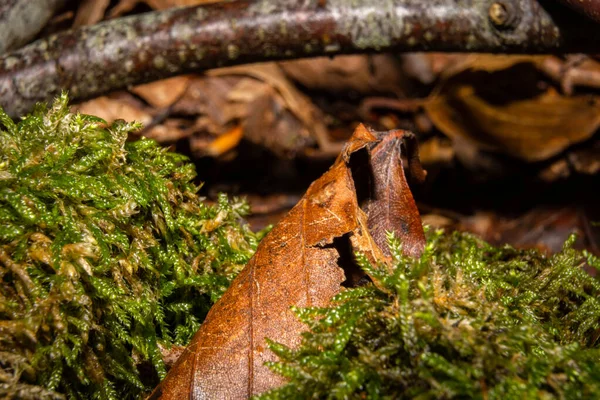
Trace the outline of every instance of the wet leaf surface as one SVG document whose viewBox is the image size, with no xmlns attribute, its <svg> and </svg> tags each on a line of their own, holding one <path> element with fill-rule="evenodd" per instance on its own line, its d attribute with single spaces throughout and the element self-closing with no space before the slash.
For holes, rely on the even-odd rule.
<svg viewBox="0 0 600 400">
<path fill-rule="evenodd" d="M 150 398 L 174 399 L 188 396 L 195 399 L 212 398 L 245 398 L 282 384 L 281 378 L 273 374 L 263 363 L 276 359 L 266 345 L 264 338 L 272 338 L 289 346 L 297 345 L 300 339 L 299 334 L 304 328 L 290 309 L 291 306 L 323 306 L 345 286 L 356 286 L 369 279 L 360 271 L 353 258 L 353 252 L 361 252 L 373 261 L 389 259 L 382 250 L 386 232 L 391 231 L 406 245 L 405 253 L 416 256 L 423 250 L 424 239 L 420 218 L 403 172 L 400 153 L 405 151 L 413 174 L 421 174 L 411 134 L 403 131 L 373 132 L 360 125 L 335 164 L 319 179 L 313 183 L 300 201 L 263 240 L 255 255 L 221 299 L 211 310 L 202 326 L 184 353 Z"/>
</svg>

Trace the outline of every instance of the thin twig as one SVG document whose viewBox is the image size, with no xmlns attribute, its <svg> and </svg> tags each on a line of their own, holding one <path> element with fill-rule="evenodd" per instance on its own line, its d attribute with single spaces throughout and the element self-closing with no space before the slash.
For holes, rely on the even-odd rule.
<svg viewBox="0 0 600 400">
<path fill-rule="evenodd" d="M 326 55 L 381 51 L 460 51 L 533 53 L 552 52 L 600 52 L 600 30 L 597 25 L 562 6 L 549 1 L 542 5 L 535 0 L 430 0 L 374 0 L 357 2 L 353 0 L 240 0 L 136 15 L 50 36 L 0 59 L 0 104 L 13 118 L 29 111 L 36 102 L 49 100 L 65 89 L 70 91 L 72 99 L 81 100 L 130 86 L 185 73 L 223 66 L 254 62 Z"/>
</svg>

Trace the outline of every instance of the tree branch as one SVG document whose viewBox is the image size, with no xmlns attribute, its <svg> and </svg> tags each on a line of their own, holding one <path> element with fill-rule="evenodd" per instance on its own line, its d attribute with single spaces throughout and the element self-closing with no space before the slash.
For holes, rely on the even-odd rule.
<svg viewBox="0 0 600 400">
<path fill-rule="evenodd" d="M 543 6 L 535 0 L 375 0 L 365 1 L 343 0 L 242 0 L 136 15 L 50 36 L 0 59 L 0 104 L 11 117 L 26 113 L 37 101 L 47 101 L 64 89 L 70 90 L 71 98 L 79 100 L 96 96 L 114 90 L 179 74 L 228 65 L 315 56 L 378 51 L 457 51 L 534 53 L 557 52 L 600 52 L 600 30 L 598 26 L 561 5 L 545 1 Z"/>
</svg>

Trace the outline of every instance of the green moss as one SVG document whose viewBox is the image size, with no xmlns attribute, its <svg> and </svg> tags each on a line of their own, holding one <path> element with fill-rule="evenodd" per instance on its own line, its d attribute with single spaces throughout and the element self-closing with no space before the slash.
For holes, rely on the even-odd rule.
<svg viewBox="0 0 600 400">
<path fill-rule="evenodd" d="M 120 122 L 103 129 L 103 121 L 91 116 L 69 113 L 65 94 L 48 111 L 42 105 L 16 125 L 3 111 L 0 115 L 0 397 L 117 399 L 138 397 L 153 387 L 167 373 L 160 349 L 186 344 L 201 323 L 210 306 L 218 299 L 255 250 L 258 239 L 240 220 L 249 209 L 244 202 L 220 197 L 217 206 L 203 204 L 192 181 L 195 169 L 183 156 L 166 151 L 150 140 L 127 141 L 129 133 L 138 129 L 139 125 Z"/>
<path fill-rule="evenodd" d="M 270 341 L 281 362 L 269 364 L 273 370 L 290 379 L 290 383 L 259 398 L 264 399 L 324 398 L 343 399 L 386 399 L 395 398 L 438 399 L 461 398 L 492 399 L 559 398 L 563 399 L 594 398 L 600 393 L 600 301 L 600 282 L 587 274 L 581 267 L 586 263 L 599 268 L 600 261 L 591 255 L 573 250 L 569 241 L 561 252 L 548 258 L 534 251 L 520 251 L 507 247 L 497 249 L 469 235 L 456 233 L 451 235 L 429 232 L 426 251 L 420 260 L 412 260 L 401 256 L 400 243 L 391 237 L 390 244 L 395 260 L 395 270 L 390 272 L 383 266 L 371 266 L 364 257 L 357 256 L 359 263 L 378 283 L 345 291 L 338 295 L 330 308 L 297 309 L 298 316 L 311 329 L 304 334 L 301 346 L 296 351 Z"/>
</svg>

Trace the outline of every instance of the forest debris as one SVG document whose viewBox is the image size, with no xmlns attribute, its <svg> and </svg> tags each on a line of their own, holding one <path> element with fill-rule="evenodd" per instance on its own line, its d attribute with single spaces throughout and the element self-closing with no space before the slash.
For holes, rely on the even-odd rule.
<svg viewBox="0 0 600 400">
<path fill-rule="evenodd" d="M 526 56 L 506 57 L 479 56 L 470 58 L 446 70 L 443 82 L 425 104 L 425 109 L 434 124 L 444 133 L 454 140 L 459 138 L 474 144 L 482 149 L 500 152 L 529 161 L 537 161 L 546 159 L 557 154 L 572 144 L 590 138 L 600 123 L 600 105 L 596 96 L 564 96 L 551 90 L 540 89 L 536 77 L 539 58 Z"/>
<path fill-rule="evenodd" d="M 567 178 L 571 172 L 569 163 L 566 157 L 562 157 L 541 169 L 538 174 L 539 178 L 546 182 L 552 182 L 561 179 Z"/>
<path fill-rule="evenodd" d="M 434 70 L 438 71 L 440 78 L 443 82 L 449 80 L 463 72 L 470 72 L 475 71 L 491 73 L 508 69 L 519 64 L 531 64 L 535 67 L 543 63 L 547 56 L 543 55 L 503 55 L 481 54 L 474 53 L 466 56 L 462 55 L 433 55 L 432 63 L 435 65 Z"/>
<path fill-rule="evenodd" d="M 314 144 L 315 140 L 310 131 L 311 127 L 305 125 L 290 112 L 282 108 L 282 104 L 270 88 L 264 87 L 265 90 L 262 95 L 248 104 L 248 115 L 243 124 L 244 133 L 244 137 L 251 142 L 259 145 L 284 158 L 292 158 Z"/>
<path fill-rule="evenodd" d="M 557 57 L 553 56 L 545 57 L 542 62 L 538 64 L 539 69 L 559 84 L 563 92 L 568 95 L 572 95 L 576 87 L 579 86 L 596 89 L 600 88 L 600 63 L 597 61 L 582 55 L 574 55 L 567 57 L 567 61 L 563 61 Z"/>
<path fill-rule="evenodd" d="M 112 18 L 118 17 L 131 11 L 140 3 L 144 3 L 155 10 L 164 10 L 169 8 L 191 6 L 218 2 L 224 0 L 119 0 L 118 4 L 111 9 L 109 13 L 109 17 Z"/>
<path fill-rule="evenodd" d="M 327 134 L 326 128 L 319 115 L 319 111 L 307 96 L 300 92 L 281 71 L 276 63 L 267 63 L 219 69 L 208 71 L 206 80 L 227 78 L 232 85 L 231 89 L 223 94 L 225 103 L 221 112 L 236 116 L 243 124 L 244 137 L 251 142 L 262 146 L 283 157 L 290 157 L 306 149 Z"/>
<path fill-rule="evenodd" d="M 265 63 L 245 66 L 239 66 L 212 70 L 207 73 L 210 76 L 239 75 L 252 77 L 263 82 L 278 93 L 283 100 L 283 106 L 302 122 L 304 126 L 310 129 L 314 132 L 324 129 L 324 125 L 318 116 L 318 111 L 309 98 L 297 89 L 286 77 L 276 63 Z"/>
<path fill-rule="evenodd" d="M 87 101 L 72 107 L 72 109 L 88 115 L 94 115 L 104 120 L 110 124 L 118 119 L 122 119 L 126 121 L 136 121 L 146 125 L 152 121 L 152 115 L 148 109 L 143 104 L 126 93 L 119 93 L 112 96 L 102 96 L 92 100 Z"/>
<path fill-rule="evenodd" d="M 555 155 L 572 144 L 590 138 L 600 123 L 600 106 L 595 98 L 587 97 L 562 97 L 558 95 L 547 93 L 529 100 L 513 101 L 505 105 L 495 105 L 478 96 L 473 86 L 461 85 L 451 89 L 446 93 L 433 99 L 425 107 L 434 124 L 452 139 L 460 137 L 473 142 L 485 149 L 499 151 L 529 161 L 543 160 Z"/>
<path fill-rule="evenodd" d="M 175 77 L 133 87 L 130 91 L 141 97 L 152 106 L 158 108 L 164 108 L 172 105 L 183 96 L 190 84 L 190 80 L 194 78 L 192 76 L 181 76 Z"/>
<path fill-rule="evenodd" d="M 405 179 L 400 156 L 400 146 L 413 153 L 417 150 L 409 143 L 403 144 L 403 140 L 411 140 L 412 134 L 400 131 L 375 133 L 360 125 L 332 168 L 311 185 L 306 194 L 290 212 L 262 241 L 256 254 L 222 298 L 210 311 L 204 323 L 184 353 L 151 398 L 174 399 L 183 395 L 192 398 L 245 398 L 277 386 L 283 381 L 263 364 L 276 358 L 263 341 L 265 337 L 275 338 L 289 346 L 298 345 L 303 327 L 289 307 L 323 306 L 339 291 L 342 285 L 357 285 L 365 277 L 353 259 L 353 252 L 359 251 L 372 260 L 388 260 L 379 244 L 386 240 L 386 232 L 393 232 L 402 241 L 404 253 L 416 256 L 423 250 L 424 238 L 420 218 Z M 419 173 L 417 154 L 407 154 L 415 173 Z M 383 194 L 395 196 L 381 198 Z"/>
<path fill-rule="evenodd" d="M 600 172 L 600 141 L 596 141 L 592 146 L 575 150 L 571 152 L 566 156 L 570 164 L 576 172 L 589 175 L 593 175 Z"/>
<path fill-rule="evenodd" d="M 210 156 L 217 157 L 221 155 L 234 148 L 239 142 L 243 136 L 243 129 L 240 124 L 232 129 L 222 134 L 208 144 L 204 150 L 205 154 Z"/>
<path fill-rule="evenodd" d="M 451 144 L 448 139 L 436 137 L 435 136 L 423 142 L 419 146 L 419 151 L 421 163 L 426 166 L 432 164 L 448 164 L 455 156 L 455 152 Z"/>
<path fill-rule="evenodd" d="M 235 134 L 228 139 L 236 138 L 233 142 L 229 140 L 211 144 L 214 139 L 219 140 L 220 135 L 231 133 L 234 128 L 241 125 L 243 135 L 248 141 L 268 149 L 275 154 L 287 158 L 303 152 L 324 136 L 325 146 L 329 146 L 327 128 L 321 120 L 319 111 L 309 98 L 296 89 L 275 63 L 211 70 L 207 75 L 191 75 L 176 77 L 134 87 L 131 91 L 148 103 L 151 107 L 145 105 L 127 93 L 122 92 L 109 98 L 103 97 L 86 102 L 79 106 L 79 111 L 100 116 L 110 122 L 118 118 L 143 122 L 146 127 L 144 135 L 166 144 L 188 137 L 191 149 L 196 156 L 223 154 L 222 144 L 229 143 L 228 148 L 242 139 Z M 334 155 L 340 152 L 338 148 Z"/>
<path fill-rule="evenodd" d="M 390 54 L 380 54 L 378 55 L 343 55 L 333 58 L 321 57 L 282 62 L 278 63 L 286 75 L 307 88 L 336 92 L 353 90 L 359 93 L 387 92 L 392 93 L 402 93 L 403 76 L 399 64 Z"/>
<path fill-rule="evenodd" d="M 268 8 L 262 0 L 220 2 L 185 8 L 176 8 L 146 13 L 57 33 L 0 58 L 0 97 L 4 108 L 12 118 L 29 111 L 37 102 L 47 101 L 67 89 L 74 100 L 83 100 L 135 85 L 182 74 L 223 66 L 315 56 L 390 51 L 421 51 L 425 50 L 511 52 L 561 52 L 594 51 L 598 49 L 598 30 L 595 24 L 577 16 L 563 15 L 562 9 L 549 5 L 541 8 L 536 0 L 520 0 L 519 17 L 512 22 L 510 35 L 500 34 L 499 27 L 489 23 L 489 3 L 481 0 L 460 1 L 439 0 L 433 8 L 418 0 L 399 0 L 372 5 L 368 2 L 353 4 L 344 1 L 312 2 L 281 1 Z M 335 32 L 324 37 L 322 32 Z"/>
<path fill-rule="evenodd" d="M 572 233 L 579 234 L 578 244 L 582 244 L 586 240 L 578 211 L 572 207 L 564 207 L 560 208 L 543 206 L 531 210 L 517 217 L 505 217 L 487 212 L 480 212 L 470 217 L 462 219 L 457 227 L 460 230 L 472 232 L 496 245 L 506 244 L 523 249 L 535 248 L 547 254 L 552 254 L 561 250 L 564 243 Z"/>
<path fill-rule="evenodd" d="M 75 28 L 86 25 L 91 25 L 101 21 L 104 17 L 105 12 L 108 7 L 110 3 L 110 0 L 84 0 L 80 2 L 80 3 L 75 16 L 72 27 Z"/>
<path fill-rule="evenodd" d="M 226 76 L 222 77 L 209 77 L 197 75 L 191 75 L 187 88 L 182 95 L 180 99 L 171 106 L 173 113 L 186 116 L 203 117 L 207 117 L 214 123 L 218 130 L 211 130 L 210 134 L 217 134 L 227 129 L 226 126 L 236 120 L 246 116 L 245 104 L 237 105 L 231 103 L 229 95 L 233 89 L 238 83 L 239 79 L 235 77 Z"/>
<path fill-rule="evenodd" d="M 569 151 L 561 157 L 553 161 L 539 172 L 539 177 L 546 182 L 551 182 L 569 177 L 573 174 L 594 175 L 600 172 L 600 139 L 592 143 L 586 143 L 586 146 L 579 146 Z"/>
</svg>

